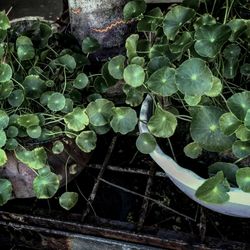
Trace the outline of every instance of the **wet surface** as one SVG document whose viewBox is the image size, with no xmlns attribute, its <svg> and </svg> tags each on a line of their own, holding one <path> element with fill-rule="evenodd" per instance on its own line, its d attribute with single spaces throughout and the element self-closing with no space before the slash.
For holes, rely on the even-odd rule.
<svg viewBox="0 0 250 250">
<path fill-rule="evenodd" d="M 56 20 L 62 14 L 63 10 L 63 0 L 1 0 L 0 3 L 0 10 L 4 10 L 8 12 L 12 6 L 12 8 L 9 14 L 9 19 L 19 18 L 27 16 L 42 16 L 46 19 L 51 20 Z"/>
</svg>

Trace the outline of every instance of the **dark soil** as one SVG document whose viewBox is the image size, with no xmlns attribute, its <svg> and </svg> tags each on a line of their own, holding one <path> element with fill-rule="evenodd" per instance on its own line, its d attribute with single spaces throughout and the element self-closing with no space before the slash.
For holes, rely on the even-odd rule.
<svg viewBox="0 0 250 250">
<path fill-rule="evenodd" d="M 250 220 L 230 217 L 216 213 L 201 207 L 196 203 L 191 200 L 174 186 L 168 178 L 154 176 L 151 190 L 150 197 L 175 210 L 194 219 L 194 221 L 190 221 L 184 217 L 171 212 L 155 203 L 150 201 L 146 214 L 144 226 L 160 229 L 173 230 L 177 232 L 191 233 L 197 238 L 206 242 L 206 237 L 211 236 L 223 240 L 232 240 L 246 243 L 250 243 Z M 63 219 L 72 217 L 72 214 L 81 216 L 86 208 L 86 199 L 89 195 L 96 180 L 99 170 L 90 168 L 86 168 L 68 187 L 68 191 L 81 191 L 85 198 L 81 195 L 77 206 L 69 212 L 65 212 L 58 204 L 58 198 L 60 194 L 65 191 L 65 187 L 60 190 L 56 196 L 48 202 L 35 199 L 17 200 L 11 201 L 0 209 L 3 211 L 47 217 Z M 97 217 L 119 221 L 128 222 L 137 225 L 141 214 L 141 207 L 143 200 L 141 197 L 121 190 L 105 183 L 101 183 L 99 188 L 91 210 L 86 222 L 95 214 Z M 153 163 L 149 157 L 137 153 L 135 146 L 135 136 L 120 136 L 110 160 L 109 165 L 127 168 L 149 170 Z M 109 182 L 138 193 L 144 195 L 148 177 L 145 175 L 117 172 L 106 170 L 102 178 Z M 91 164 L 102 164 L 104 158 L 110 141 L 111 135 L 101 137 L 99 141 L 98 147 L 92 158 Z M 161 171 L 159 167 L 155 171 Z"/>
</svg>

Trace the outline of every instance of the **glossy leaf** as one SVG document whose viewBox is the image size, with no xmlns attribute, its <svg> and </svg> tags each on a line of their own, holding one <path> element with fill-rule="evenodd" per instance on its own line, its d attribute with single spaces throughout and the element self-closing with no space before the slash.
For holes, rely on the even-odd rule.
<svg viewBox="0 0 250 250">
<path fill-rule="evenodd" d="M 9 122 L 9 118 L 8 114 L 4 111 L 6 110 L 0 110 L 0 130 L 4 129 L 8 126 Z"/>
<path fill-rule="evenodd" d="M 239 158 L 244 158 L 250 155 L 250 143 L 249 141 L 243 142 L 245 141 L 235 141 L 233 145 L 232 146 L 232 150 L 234 155 Z"/>
<path fill-rule="evenodd" d="M 212 87 L 209 91 L 204 94 L 207 96 L 212 97 L 216 97 L 220 95 L 222 91 L 223 87 L 222 83 L 220 79 L 214 76 L 212 78 L 213 82 L 212 80 Z"/>
<path fill-rule="evenodd" d="M 222 132 L 226 135 L 232 135 L 238 129 L 241 124 L 241 122 L 242 121 L 238 120 L 236 116 L 230 112 L 226 113 L 225 113 L 220 117 L 219 122 L 220 128 Z"/>
<path fill-rule="evenodd" d="M 227 100 L 227 104 L 232 113 L 236 116 L 239 120 L 244 121 L 245 117 L 247 113 L 248 109 L 250 109 L 250 93 L 249 91 L 245 91 L 243 92 L 237 93 L 233 95 Z"/>
<path fill-rule="evenodd" d="M 219 24 L 213 24 L 211 25 L 204 25 L 198 28 L 195 34 L 195 41 L 196 39 L 195 46 L 194 46 L 197 53 L 201 56 L 205 57 L 214 58 L 220 51 L 222 47 L 229 38 L 231 34 L 231 30 L 227 25 Z"/>
<path fill-rule="evenodd" d="M 173 40 L 174 40 L 179 30 L 185 23 L 192 19 L 195 14 L 195 12 L 193 9 L 181 6 L 176 6 L 172 8 L 166 15 L 163 22 L 163 28 L 164 32 L 168 39 Z"/>
<path fill-rule="evenodd" d="M 231 189 L 228 183 L 225 179 L 222 170 L 215 175 L 215 176 L 208 179 L 197 189 L 196 194 L 195 194 L 197 198 L 208 203 L 218 204 L 222 204 L 228 201 L 229 200 L 229 196 L 227 192 Z"/>
<path fill-rule="evenodd" d="M 170 96 L 177 92 L 178 90 L 176 85 L 176 81 L 175 76 L 176 72 L 175 69 L 167 67 L 163 67 L 155 72 L 151 75 L 146 83 L 146 84 L 150 90 L 157 94 L 164 97 L 166 96 Z"/>
<path fill-rule="evenodd" d="M 110 124 L 113 129 L 116 133 L 126 134 L 134 130 L 137 124 L 138 120 L 136 112 L 132 108 L 126 107 L 115 107 L 111 110 L 113 111 L 113 116 L 111 121 Z"/>
<path fill-rule="evenodd" d="M 72 192 L 66 192 L 64 193 L 60 196 L 59 201 L 60 206 L 64 208 L 65 210 L 69 210 L 73 208 L 76 204 L 78 200 L 78 193 Z"/>
<path fill-rule="evenodd" d="M 148 154 L 152 153 L 155 149 L 157 145 L 156 140 L 150 133 L 144 133 L 140 134 L 136 141 L 136 146 L 139 151 L 144 154 Z"/>
<path fill-rule="evenodd" d="M 6 179 L 0 179 L 0 206 L 1 206 L 7 203 L 11 198 L 12 194 L 12 189 L 13 191 L 12 185 L 10 181 Z"/>
<path fill-rule="evenodd" d="M 250 130 L 245 127 L 244 125 L 240 125 L 238 129 L 237 129 L 235 133 L 237 138 L 242 141 L 245 142 L 250 140 Z"/>
<path fill-rule="evenodd" d="M 4 82 L 0 84 L 0 100 L 3 99 L 7 99 L 9 97 L 12 92 L 14 88 L 14 85 L 12 81 L 6 81 L 8 82 Z"/>
<path fill-rule="evenodd" d="M 171 137 L 174 133 L 177 126 L 177 120 L 175 116 L 171 113 L 167 111 L 162 109 L 162 107 L 158 104 L 154 113 L 150 119 L 147 125 L 149 130 L 154 136 L 163 138 L 167 138 Z"/>
<path fill-rule="evenodd" d="M 184 147 L 184 152 L 187 157 L 194 159 L 198 158 L 202 153 L 202 148 L 198 143 L 194 142 L 193 142 L 191 143 L 190 143 Z"/>
<path fill-rule="evenodd" d="M 48 199 L 53 197 L 57 191 L 59 187 L 60 182 L 59 177 L 55 174 L 51 172 L 49 172 L 46 174 L 36 176 L 33 182 L 33 189 L 37 198 L 40 199 Z"/>
<path fill-rule="evenodd" d="M 87 54 L 89 53 L 93 53 L 99 49 L 100 47 L 99 43 L 98 42 L 95 38 L 89 37 L 85 37 L 87 38 L 83 39 L 82 44 L 82 51 Z"/>
<path fill-rule="evenodd" d="M 213 83 L 213 76 L 210 70 L 204 61 L 198 58 L 192 58 L 183 62 L 179 67 L 176 72 L 176 83 L 178 88 L 183 94 L 191 96 L 201 96 L 208 92 L 212 89 Z"/>
<path fill-rule="evenodd" d="M 129 36 L 126 40 L 126 44 L 125 45 L 127 53 L 126 51 L 126 53 L 129 60 L 133 59 L 132 58 L 137 56 L 137 48 L 139 37 L 139 35 L 137 34 L 133 34 Z"/>
<path fill-rule="evenodd" d="M 64 150 L 64 144 L 60 141 L 55 141 L 53 144 L 52 150 L 53 154 L 61 154 Z"/>
<path fill-rule="evenodd" d="M 208 167 L 208 171 L 210 176 L 214 176 L 215 175 L 219 172 L 222 171 L 226 179 L 231 183 L 236 184 L 236 173 L 238 169 L 239 169 L 237 165 L 235 164 L 224 162 L 216 162 Z"/>
<path fill-rule="evenodd" d="M 230 42 L 232 42 L 236 41 L 241 34 L 246 30 L 247 26 L 244 20 L 242 19 L 234 19 L 227 23 L 227 25 L 231 28 L 232 32 L 232 33 L 229 39 Z"/>
<path fill-rule="evenodd" d="M 246 168 L 242 168 L 237 171 L 236 176 L 236 180 L 239 187 L 241 189 L 245 192 L 250 192 L 250 167 L 244 167 Z"/>
<path fill-rule="evenodd" d="M 73 83 L 73 86 L 78 89 L 84 89 L 89 84 L 89 80 L 87 75 L 84 73 L 80 73 L 76 78 Z"/>
<path fill-rule="evenodd" d="M 65 107 L 66 101 L 66 100 L 63 94 L 57 92 L 52 94 L 48 97 L 48 103 L 47 105 L 50 110 L 55 112 L 60 111 Z"/>
<path fill-rule="evenodd" d="M 15 150 L 15 154 L 18 160 L 19 160 L 25 164 L 29 167 L 36 170 L 40 169 L 46 166 L 47 159 L 47 155 L 45 149 L 42 147 L 38 147 L 30 151 L 28 150 L 22 149 L 22 150 L 20 149 L 16 151 Z"/>
<path fill-rule="evenodd" d="M 11 27 L 10 24 L 9 20 L 5 12 L 6 11 L 1 11 L 0 14 L 0 30 L 6 30 L 10 28 Z"/>
<path fill-rule="evenodd" d="M 39 98 L 44 91 L 46 90 L 47 86 L 46 86 L 44 81 L 37 75 L 30 75 L 26 77 L 22 85 L 23 85 L 25 92 L 26 96 L 31 97 L 35 99 L 35 98 Z"/>
<path fill-rule="evenodd" d="M 141 66 L 134 64 L 130 64 L 132 65 L 129 65 L 125 68 L 123 76 L 126 83 L 131 86 L 134 87 L 138 87 L 142 85 L 143 85 L 145 78 L 145 74 L 144 70 Z"/>
<path fill-rule="evenodd" d="M 6 82 L 11 80 L 12 76 L 12 70 L 10 66 L 8 64 L 4 63 L 0 63 L 0 83 Z"/>
<path fill-rule="evenodd" d="M 112 116 L 112 112 L 111 111 L 114 106 L 114 105 L 112 102 L 105 99 L 97 99 L 96 101 L 89 103 L 86 109 L 86 112 L 89 118 L 90 123 L 95 126 L 102 126 L 107 125 L 110 121 Z"/>
<path fill-rule="evenodd" d="M 70 113 L 66 115 L 65 114 L 64 121 L 68 128 L 69 129 L 77 132 L 83 130 L 89 123 L 89 119 L 84 109 L 82 109 L 79 107 L 75 108 L 74 109 L 71 113 Z"/>
<path fill-rule="evenodd" d="M 4 150 L 2 149 L 0 149 L 0 167 L 4 166 L 6 164 L 8 159 L 7 160 L 7 156 Z"/>
<path fill-rule="evenodd" d="M 140 87 L 134 88 L 126 84 L 125 84 L 123 88 L 123 91 L 126 95 L 126 100 L 125 102 L 131 106 L 135 107 L 140 105 L 142 103 L 144 96 L 145 91 L 143 87 L 142 86 Z"/>
<path fill-rule="evenodd" d="M 97 140 L 97 136 L 96 136 L 95 132 L 91 131 L 83 131 L 76 137 L 76 141 L 75 139 L 77 145 L 83 152 L 88 153 L 95 149 Z"/>
<path fill-rule="evenodd" d="M 219 120 L 223 112 L 220 108 L 213 106 L 201 106 L 193 115 L 193 117 L 190 129 L 191 135 L 194 141 L 200 145 L 206 150 L 213 152 L 220 152 L 230 148 L 234 142 L 234 138 L 226 135 L 220 130 Z"/>
<path fill-rule="evenodd" d="M 138 17 L 139 16 L 144 13 L 146 9 L 146 5 L 145 1 L 129 1 L 124 7 L 123 11 L 123 15 L 125 19 L 126 20 L 127 20 Z"/>
<path fill-rule="evenodd" d="M 108 69 L 111 76 L 118 80 L 123 79 L 123 75 L 125 59 L 126 59 L 123 55 L 119 55 L 115 57 L 111 59 L 111 60 L 108 64 Z"/>
<path fill-rule="evenodd" d="M 40 122 L 40 121 L 39 117 L 35 114 L 23 114 L 25 115 L 20 115 L 17 119 L 17 121 L 18 125 L 22 126 L 26 128 L 33 126 L 38 126 Z"/>
</svg>

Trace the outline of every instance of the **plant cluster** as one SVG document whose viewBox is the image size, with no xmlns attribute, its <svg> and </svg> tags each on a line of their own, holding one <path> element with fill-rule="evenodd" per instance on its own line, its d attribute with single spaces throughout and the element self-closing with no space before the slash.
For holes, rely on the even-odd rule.
<svg viewBox="0 0 250 250">
<path fill-rule="evenodd" d="M 36 21 L 24 28 L 21 23 L 11 24 L 4 12 L 0 12 L 0 139 L 0 166 L 5 167 L 8 162 L 8 155 L 14 154 L 17 159 L 33 170 L 36 174 L 33 184 L 34 193 L 38 199 L 48 199 L 55 195 L 60 185 L 60 178 L 48 164 L 48 154 L 61 154 L 64 150 L 64 138 L 70 138 L 84 153 L 89 153 L 96 147 L 97 135 L 106 133 L 112 128 L 115 132 L 126 133 L 134 130 L 137 123 L 136 111 L 129 107 L 116 107 L 113 102 L 102 97 L 103 93 L 116 82 L 108 72 L 107 64 L 102 65 L 101 74 L 97 74 L 93 68 L 85 69 L 89 64 L 88 55 L 98 49 L 99 45 L 96 40 L 88 37 L 82 42 L 82 48 L 71 38 L 67 45 L 67 35 L 55 31 L 49 23 Z M 3 177 L 0 181 L 0 205 L 5 204 L 12 196 L 12 183 Z M 60 205 L 66 209 L 72 208 L 77 202 L 78 194 L 73 192 L 65 192 L 59 199 Z M 48 141 L 53 144 L 51 152 L 42 144 Z"/>
<path fill-rule="evenodd" d="M 223 203 L 229 199 L 228 190 L 232 187 L 237 186 L 245 192 L 250 192 L 250 168 L 241 166 L 242 161 L 250 156 L 250 93 L 249 89 L 250 71 L 249 53 L 250 43 L 250 21 L 240 16 L 240 8 L 247 5 L 242 1 L 205 1 L 185 1 L 181 4 L 171 5 L 167 12 L 162 11 L 159 7 L 148 10 L 144 1 L 131 1 L 124 7 L 124 15 L 126 19 L 138 18 L 137 33 L 130 36 L 126 42 L 126 56 L 120 55 L 113 58 L 109 63 L 109 72 L 115 79 L 124 80 L 124 92 L 127 96 L 126 103 L 132 106 L 141 105 L 145 94 L 151 95 L 153 103 L 153 113 L 147 124 L 150 133 L 141 134 L 137 140 L 137 148 L 143 153 L 150 153 L 156 148 L 156 138 L 165 138 L 170 141 L 181 121 L 185 121 L 189 128 L 186 132 L 189 142 L 184 148 L 184 153 L 192 159 L 196 159 L 205 151 L 231 155 L 230 160 L 215 162 L 207 168 L 211 176 L 196 192 L 196 196 L 206 202 Z"/>
</svg>

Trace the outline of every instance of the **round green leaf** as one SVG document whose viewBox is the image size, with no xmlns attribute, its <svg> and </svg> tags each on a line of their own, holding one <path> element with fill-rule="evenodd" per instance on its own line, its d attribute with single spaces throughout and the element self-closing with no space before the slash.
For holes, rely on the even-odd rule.
<svg viewBox="0 0 250 250">
<path fill-rule="evenodd" d="M 2 149 L 0 149 L 0 167 L 4 166 L 6 163 L 8 159 L 7 160 L 7 156 L 4 150 Z"/>
<path fill-rule="evenodd" d="M 201 96 L 191 96 L 185 95 L 184 98 L 185 102 L 190 106 L 195 106 L 199 104 L 201 100 Z"/>
<path fill-rule="evenodd" d="M 35 194 L 38 199 L 48 199 L 54 196 L 57 191 L 59 187 L 60 182 L 59 177 L 55 174 L 51 172 L 48 173 L 44 175 L 39 175 L 34 179 L 33 183 L 33 187 Z"/>
<path fill-rule="evenodd" d="M 73 111 L 74 103 L 72 99 L 68 98 L 66 98 L 65 101 L 65 105 L 63 109 L 60 111 L 67 114 Z"/>
<path fill-rule="evenodd" d="M 126 40 L 125 46 L 127 51 L 126 53 L 129 60 L 130 62 L 131 60 L 131 59 L 137 56 L 137 48 L 139 37 L 139 35 L 137 34 L 133 34 L 129 36 Z"/>
<path fill-rule="evenodd" d="M 237 129 L 235 133 L 237 138 L 242 141 L 249 141 L 250 139 L 250 130 L 245 127 L 244 125 L 240 125 L 238 129 Z"/>
<path fill-rule="evenodd" d="M 222 47 L 228 40 L 231 34 L 231 30 L 229 26 L 222 24 L 213 24 L 209 25 L 204 25 L 200 27 L 196 30 L 195 37 L 196 43 L 195 41 L 195 46 L 194 46 L 197 53 L 201 56 L 205 57 L 214 58 L 220 51 Z"/>
<path fill-rule="evenodd" d="M 18 128 L 15 126 L 9 126 L 6 133 L 8 138 L 13 138 L 17 136 L 18 134 Z"/>
<path fill-rule="evenodd" d="M 31 151 L 23 149 L 24 150 L 19 150 L 15 151 L 15 154 L 18 160 L 19 160 L 31 168 L 37 170 L 42 168 L 46 166 L 47 159 L 47 155 L 45 150 L 43 147 L 40 147 L 36 148 Z"/>
<path fill-rule="evenodd" d="M 145 78 L 145 74 L 144 70 L 141 66 L 134 64 L 130 64 L 132 65 L 129 65 L 125 68 L 123 76 L 126 83 L 131 86 L 134 87 L 138 87 L 142 85 L 143 85 Z"/>
<path fill-rule="evenodd" d="M 0 99 L 5 99 L 9 97 L 14 88 L 14 85 L 12 81 L 6 81 L 8 82 L 4 82 L 0 84 Z"/>
<path fill-rule="evenodd" d="M 243 92 L 234 94 L 227 100 L 227 104 L 232 113 L 239 119 L 243 122 L 247 113 L 248 109 L 250 109 L 250 93 L 249 91 L 245 91 Z"/>
<path fill-rule="evenodd" d="M 222 91 L 223 87 L 223 86 L 220 79 L 216 77 L 213 76 L 212 78 L 213 80 L 212 84 L 212 88 L 207 92 L 205 94 L 206 96 L 213 97 L 219 96 Z"/>
<path fill-rule="evenodd" d="M 82 42 L 82 51 L 87 54 L 88 53 L 92 53 L 99 49 L 100 47 L 99 43 L 98 42 L 95 38 L 90 37 L 86 37 Z"/>
<path fill-rule="evenodd" d="M 192 19 L 195 14 L 195 12 L 193 9 L 184 7 L 179 5 L 172 8 L 166 15 L 163 22 L 163 30 L 165 34 L 169 40 L 174 40 L 176 35 L 181 27 L 187 22 L 191 19 Z"/>
<path fill-rule="evenodd" d="M 198 143 L 194 142 L 193 142 L 191 143 L 190 143 L 184 147 L 184 152 L 187 157 L 194 159 L 198 158 L 202 153 L 202 148 Z"/>
<path fill-rule="evenodd" d="M 178 88 L 183 94 L 191 96 L 201 96 L 210 91 L 213 85 L 213 76 L 209 68 L 207 67 L 206 62 L 198 58 L 193 58 L 187 60 L 180 65 L 176 72 L 177 72 L 176 77 L 176 83 Z"/>
<path fill-rule="evenodd" d="M 6 179 L 0 179 L 0 206 L 4 205 L 5 204 L 11 199 L 12 193 L 12 185 L 10 181 Z"/>
<path fill-rule="evenodd" d="M 246 168 L 242 168 L 237 171 L 236 176 L 236 180 L 239 187 L 241 189 L 245 192 L 250 192 L 250 167 L 244 167 Z"/>
<path fill-rule="evenodd" d="M 206 150 L 213 152 L 220 152 L 230 148 L 234 141 L 234 137 L 228 136 L 223 133 L 220 128 L 219 120 L 221 116 L 224 112 L 217 107 L 211 106 L 200 106 L 197 110 L 193 115 L 193 117 L 190 129 L 191 135 L 194 141 L 202 146 Z"/>
<path fill-rule="evenodd" d="M 30 60 L 34 58 L 35 56 L 35 51 L 33 47 L 33 44 L 30 38 L 25 36 L 21 36 L 17 38 L 16 43 L 18 59 L 21 61 Z"/>
<path fill-rule="evenodd" d="M 244 124 L 249 130 L 250 128 L 250 109 L 248 109 L 246 115 L 244 119 Z"/>
<path fill-rule="evenodd" d="M 24 115 L 20 115 L 17 119 L 17 123 L 21 126 L 25 127 L 26 128 L 33 126 L 38 126 L 40 122 L 40 120 L 38 116 L 34 114 L 26 114 Z"/>
<path fill-rule="evenodd" d="M 70 54 L 66 54 L 62 56 L 57 59 L 58 63 L 66 68 L 69 72 L 73 72 L 75 70 L 76 66 L 76 62 L 73 56 L 69 55 Z"/>
<path fill-rule="evenodd" d="M 123 75 L 125 59 L 126 59 L 123 55 L 119 55 L 115 57 L 111 59 L 111 60 L 108 64 L 108 69 L 111 76 L 118 80 L 123 79 Z"/>
<path fill-rule="evenodd" d="M 80 73 L 76 78 L 74 82 L 73 81 L 73 86 L 78 89 L 83 89 L 89 84 L 89 80 L 86 74 L 84 73 Z"/>
<path fill-rule="evenodd" d="M 147 125 L 149 130 L 154 136 L 163 138 L 167 138 L 171 137 L 174 133 L 176 129 L 177 125 L 177 120 L 175 116 L 171 113 L 167 111 L 162 109 L 160 105 L 158 104 L 156 108 L 155 112 L 151 118 L 150 119 Z"/>
<path fill-rule="evenodd" d="M 0 110 L 0 130 L 4 129 L 8 126 L 9 122 L 9 117 L 7 113 L 3 110 Z"/>
<path fill-rule="evenodd" d="M 204 14 L 200 17 L 198 18 L 194 24 L 194 27 L 196 31 L 199 27 L 200 27 L 204 25 L 209 25 L 216 24 L 216 19 L 214 17 L 207 13 Z"/>
<path fill-rule="evenodd" d="M 215 175 L 215 176 L 208 179 L 197 189 L 196 194 L 195 194 L 197 198 L 208 203 L 218 204 L 222 204 L 228 201 L 229 200 L 229 196 L 227 192 L 231 189 L 228 183 L 225 179 L 222 170 Z"/>
<path fill-rule="evenodd" d="M 148 72 L 151 74 L 160 69 L 164 67 L 170 66 L 171 64 L 169 58 L 165 56 L 155 56 L 157 57 L 153 57 L 149 62 L 147 68 Z"/>
<path fill-rule="evenodd" d="M 60 111 L 65 107 L 66 101 L 66 100 L 63 94 L 59 93 L 55 92 L 57 93 L 54 93 L 48 97 L 48 103 L 47 105 L 50 110 L 55 112 Z"/>
<path fill-rule="evenodd" d="M 0 131 L 0 148 L 4 146 L 6 143 L 7 138 L 6 135 L 5 131 L 1 130 Z"/>
<path fill-rule="evenodd" d="M 232 150 L 234 155 L 239 158 L 244 158 L 250 155 L 250 142 L 248 141 L 235 141 L 233 145 L 232 146 Z"/>
<path fill-rule="evenodd" d="M 137 125 L 138 120 L 136 112 L 132 108 L 126 107 L 114 107 L 116 108 L 112 108 L 113 113 L 113 117 L 110 123 L 111 126 L 116 133 L 126 134 L 134 130 L 136 125 Z"/>
<path fill-rule="evenodd" d="M 8 100 L 9 104 L 13 107 L 17 107 L 21 106 L 22 102 L 23 104 L 24 98 L 24 94 L 23 90 L 19 89 L 15 90 L 10 94 L 10 96 L 8 98 Z"/>
<path fill-rule="evenodd" d="M 9 151 L 14 150 L 19 146 L 17 145 L 19 145 L 16 139 L 12 138 L 8 139 L 7 140 L 5 146 L 6 150 L 11 150 Z"/>
<path fill-rule="evenodd" d="M 53 145 L 52 150 L 53 154 L 61 154 L 64 150 L 64 145 L 61 141 L 57 141 L 53 143 Z"/>
<path fill-rule="evenodd" d="M 126 95 L 126 104 L 130 104 L 128 105 L 135 107 L 141 104 L 143 100 L 145 91 L 143 88 L 143 87 L 134 88 L 126 84 L 123 87 L 123 91 Z"/>
<path fill-rule="evenodd" d="M 149 133 L 143 133 L 141 134 L 140 134 L 136 141 L 136 145 L 138 150 L 142 153 L 144 154 L 148 154 L 152 153 L 155 149 L 157 145 L 156 139 Z"/>
<path fill-rule="evenodd" d="M 73 208 L 76 204 L 78 200 L 78 193 L 72 192 L 66 192 L 62 194 L 59 199 L 59 202 L 61 206 L 62 207 L 67 210 L 69 210 Z"/>
<path fill-rule="evenodd" d="M 89 123 L 89 119 L 84 109 L 82 109 L 79 107 L 77 107 L 70 113 L 66 115 L 65 114 L 64 120 L 65 124 L 66 124 L 68 129 L 72 130 L 77 132 L 83 130 Z"/>
<path fill-rule="evenodd" d="M 25 90 L 25 94 L 29 97 L 35 98 L 39 98 L 44 91 L 46 90 L 47 86 L 46 86 L 44 81 L 37 75 L 31 75 L 27 76 L 22 84 Z"/>
<path fill-rule="evenodd" d="M 191 33 L 189 32 L 183 32 L 182 34 L 178 36 L 175 40 L 170 46 L 170 51 L 173 53 L 182 53 L 186 51 L 187 51 L 187 49 L 191 47 L 193 43 L 193 39 Z"/>
<path fill-rule="evenodd" d="M 75 139 L 77 145 L 83 152 L 88 153 L 92 151 L 96 147 L 97 137 L 95 133 L 96 132 L 90 131 L 83 131 L 76 137 L 76 141 Z"/>
<path fill-rule="evenodd" d="M 42 130 L 40 126 L 30 126 L 27 128 L 27 132 L 28 136 L 34 139 L 36 139 L 40 137 L 42 133 Z"/>
<path fill-rule="evenodd" d="M 8 18 L 5 12 L 6 11 L 1 11 L 0 14 L 0 30 L 6 30 L 10 28 L 11 26 Z"/>
<path fill-rule="evenodd" d="M 1 63 L 0 66 L 0 83 L 6 82 L 11 80 L 10 79 L 12 78 L 12 69 L 9 65 L 5 63 Z"/>
<path fill-rule="evenodd" d="M 95 126 L 103 126 L 109 123 L 111 119 L 112 115 L 112 113 L 111 111 L 114 106 L 114 104 L 112 102 L 105 99 L 97 99 L 96 101 L 89 103 L 86 109 L 86 112 L 89 118 L 91 124 Z"/>
<path fill-rule="evenodd" d="M 232 42 L 236 41 L 241 34 L 246 30 L 247 26 L 245 20 L 241 19 L 234 19 L 227 23 L 227 24 L 231 29 L 232 33 L 229 39 L 230 42 Z"/>
<path fill-rule="evenodd" d="M 241 124 L 241 123 L 237 118 L 235 115 L 230 112 L 226 113 L 225 113 L 220 117 L 219 122 L 221 131 L 226 135 L 231 135 L 238 129 Z"/>
<path fill-rule="evenodd" d="M 221 162 L 216 162 L 208 167 L 208 171 L 210 176 L 214 176 L 215 175 L 220 171 L 222 171 L 225 177 L 230 183 L 235 184 L 236 184 L 236 173 L 238 169 L 239 169 L 237 165 L 231 163 Z"/>
<path fill-rule="evenodd" d="M 151 10 L 138 22 L 137 26 L 137 30 L 140 32 L 152 32 L 156 31 L 157 27 L 161 25 L 162 21 L 163 14 L 160 8 L 158 7 L 155 8 Z"/>
<path fill-rule="evenodd" d="M 123 15 L 125 19 L 126 20 L 127 20 L 138 17 L 139 16 L 144 13 L 146 9 L 146 5 L 145 1 L 129 1 L 124 7 L 123 11 Z"/>
<path fill-rule="evenodd" d="M 240 68 L 240 72 L 241 74 L 246 76 L 250 76 L 250 63 L 247 63 L 243 64 Z"/>
<path fill-rule="evenodd" d="M 146 83 L 149 89 L 155 93 L 165 97 L 166 96 L 170 96 L 177 92 L 178 90 L 176 84 L 175 73 L 176 73 L 175 69 L 167 67 L 163 67 L 155 72 L 151 75 Z"/>
</svg>

